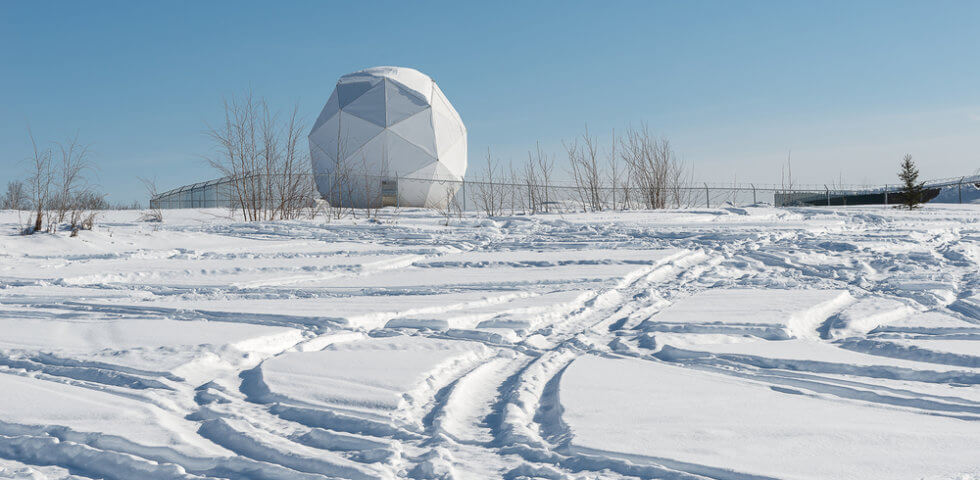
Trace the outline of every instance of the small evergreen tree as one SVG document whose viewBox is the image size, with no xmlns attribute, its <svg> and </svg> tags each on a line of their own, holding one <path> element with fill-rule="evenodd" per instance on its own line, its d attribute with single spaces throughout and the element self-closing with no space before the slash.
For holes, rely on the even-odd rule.
<svg viewBox="0 0 980 480">
<path fill-rule="evenodd" d="M 918 182 L 919 173 L 914 163 L 910 154 L 906 154 L 903 160 L 900 173 L 898 175 L 903 183 L 902 198 L 903 196 L 903 205 L 907 206 L 909 210 L 915 209 L 922 200 L 923 192 L 924 182 Z"/>
</svg>

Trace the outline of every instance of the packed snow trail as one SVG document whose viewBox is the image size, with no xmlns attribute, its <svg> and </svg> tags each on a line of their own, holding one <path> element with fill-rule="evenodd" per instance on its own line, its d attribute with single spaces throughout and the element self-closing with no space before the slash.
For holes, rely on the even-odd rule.
<svg viewBox="0 0 980 480">
<path fill-rule="evenodd" d="M 781 209 L 757 207 L 476 218 L 467 216 L 446 227 L 443 218 L 422 209 L 381 210 L 378 221 L 359 219 L 239 223 L 222 210 L 166 210 L 163 224 L 138 222 L 138 212 L 108 212 L 94 232 L 19 237 L 17 212 L 0 212 L 0 444 L 0 478 L 64 479 L 589 478 L 740 479 L 787 478 L 980 479 L 980 205 L 930 205 L 915 213 L 880 207 Z"/>
</svg>

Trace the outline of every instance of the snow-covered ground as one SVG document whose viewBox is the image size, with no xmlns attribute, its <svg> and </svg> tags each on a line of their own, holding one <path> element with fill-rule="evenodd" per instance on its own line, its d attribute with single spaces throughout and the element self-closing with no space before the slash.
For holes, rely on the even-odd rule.
<svg viewBox="0 0 980 480">
<path fill-rule="evenodd" d="M 17 235 L 18 213 L 0 211 L 0 479 L 300 479 L 353 478 L 978 479 L 980 466 L 980 205 L 931 205 L 913 213 L 885 207 L 779 209 L 759 207 L 478 218 L 474 215 L 445 226 L 436 214 L 420 210 L 382 211 L 379 222 L 354 219 L 245 224 L 221 210 L 166 210 L 164 224 L 140 223 L 139 212 L 108 212 L 94 232 L 26 237 Z"/>
</svg>

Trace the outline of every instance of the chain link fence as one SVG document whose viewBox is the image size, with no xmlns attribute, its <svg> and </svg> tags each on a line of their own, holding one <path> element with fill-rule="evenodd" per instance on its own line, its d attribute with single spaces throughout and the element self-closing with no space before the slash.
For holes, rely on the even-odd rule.
<svg viewBox="0 0 980 480">
<path fill-rule="evenodd" d="M 364 175 L 364 184 L 378 183 L 376 206 L 398 206 L 397 184 L 401 182 L 422 183 L 456 191 L 449 204 L 437 202 L 432 206 L 443 208 L 455 208 L 461 211 L 482 211 L 494 214 L 505 214 L 658 208 L 682 208 L 734 206 L 761 204 L 777 206 L 834 206 L 902 203 L 901 187 L 897 185 L 883 185 L 878 187 L 809 185 L 793 186 L 742 184 L 725 185 L 705 183 L 665 186 L 656 190 L 608 185 L 590 189 L 567 183 L 531 184 L 512 181 L 490 182 L 475 180 L 437 180 L 406 177 L 398 178 Z M 158 194 L 150 199 L 150 207 L 164 209 L 187 208 L 237 208 L 239 201 L 233 178 L 227 177 L 188 185 Z M 980 174 L 926 182 L 926 200 L 934 197 L 944 188 L 959 192 L 959 202 L 963 202 L 963 188 L 980 188 Z M 308 194 L 311 204 L 321 195 L 311 190 Z"/>
</svg>

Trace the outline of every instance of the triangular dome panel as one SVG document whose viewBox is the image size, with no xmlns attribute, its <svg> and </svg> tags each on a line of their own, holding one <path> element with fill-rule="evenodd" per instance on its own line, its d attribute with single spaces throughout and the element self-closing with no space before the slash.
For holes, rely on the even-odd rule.
<svg viewBox="0 0 980 480">
<path fill-rule="evenodd" d="M 361 95 L 342 109 L 345 113 L 353 115 L 382 127 L 386 126 L 385 89 L 384 81 L 379 83 Z"/>
<path fill-rule="evenodd" d="M 311 144 L 311 151 L 313 159 L 314 172 L 332 173 L 335 169 L 336 165 L 336 159 L 331 153 L 324 150 L 316 144 Z"/>
<path fill-rule="evenodd" d="M 453 200 L 459 184 L 454 181 L 445 181 L 453 175 L 440 164 L 436 164 L 430 176 L 434 179 L 429 189 L 425 203 L 426 206 L 435 207 L 442 207 Z"/>
<path fill-rule="evenodd" d="M 397 82 L 387 79 L 384 81 L 386 90 L 387 125 L 392 125 L 400 122 L 420 112 L 429 107 L 429 102 L 415 91 L 405 88 Z"/>
<path fill-rule="evenodd" d="M 467 165 L 467 140 L 463 138 L 447 151 L 442 153 L 439 158 L 440 163 L 454 176 L 452 178 L 463 179 Z"/>
<path fill-rule="evenodd" d="M 380 82 L 379 78 L 359 76 L 347 79 L 343 79 L 337 84 L 336 89 L 338 94 L 339 108 L 344 108 Z"/>
<path fill-rule="evenodd" d="M 377 125 L 350 114 L 342 110 L 339 115 L 340 120 L 339 149 L 342 153 L 341 157 L 348 152 L 353 152 L 359 149 L 372 138 L 373 138 L 383 131 L 383 127 Z"/>
<path fill-rule="evenodd" d="M 313 165 L 314 178 L 318 191 L 323 193 L 334 189 L 334 174 L 337 169 L 337 163 L 336 159 L 332 157 L 330 153 L 324 151 L 318 146 L 311 142 L 311 154 Z"/>
<path fill-rule="evenodd" d="M 326 104 L 320 113 L 310 132 L 314 132 L 327 120 L 335 115 L 339 110 L 339 103 L 337 91 L 333 91 Z"/>
<path fill-rule="evenodd" d="M 438 156 L 436 152 L 435 138 L 432 126 L 431 108 L 426 109 L 390 127 L 389 130 L 397 134 L 403 138 L 421 148 L 434 157 Z"/>
<path fill-rule="evenodd" d="M 338 110 L 333 116 L 326 119 L 317 127 L 313 130 L 309 136 L 310 143 L 315 145 L 333 159 L 336 159 L 338 154 L 343 152 L 338 152 L 338 145 L 340 122 L 340 115 Z"/>
<path fill-rule="evenodd" d="M 400 206 L 407 206 L 424 207 L 426 199 L 428 195 L 431 182 L 407 179 L 398 179 L 398 197 Z"/>
<path fill-rule="evenodd" d="M 348 175 L 361 176 L 371 178 L 376 178 L 387 175 L 387 149 L 388 149 L 386 137 L 391 134 L 388 132 L 383 132 L 371 139 L 359 149 L 351 153 L 345 158 L 344 167 L 349 170 Z"/>
<path fill-rule="evenodd" d="M 433 91 L 430 103 L 436 112 L 444 114 L 458 123 L 462 127 L 463 123 L 460 116 L 456 110 L 448 100 L 437 84 L 433 83 Z"/>
<path fill-rule="evenodd" d="M 413 172 L 431 163 L 435 163 L 437 159 L 423 150 L 419 147 L 409 142 L 398 135 L 390 132 L 387 136 L 387 154 L 391 174 L 405 175 L 405 172 Z"/>
<path fill-rule="evenodd" d="M 430 164 L 426 165 L 414 171 L 406 173 L 404 176 L 408 178 L 430 180 L 434 180 L 438 178 L 435 175 L 437 170 L 435 166 L 439 163 L 437 162 Z"/>
<path fill-rule="evenodd" d="M 433 108 L 432 113 L 433 128 L 435 136 L 436 148 L 440 156 L 442 152 L 447 150 L 460 140 L 463 135 L 458 123 L 454 121 L 450 118 L 434 109 Z"/>
<path fill-rule="evenodd" d="M 394 73 L 385 77 L 389 82 L 396 82 L 402 87 L 410 90 L 425 100 L 426 104 L 430 103 L 432 88 L 434 82 L 426 75 L 414 70 L 397 68 Z"/>
</svg>

